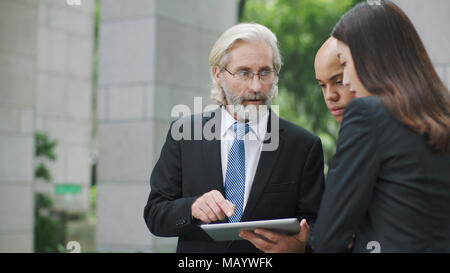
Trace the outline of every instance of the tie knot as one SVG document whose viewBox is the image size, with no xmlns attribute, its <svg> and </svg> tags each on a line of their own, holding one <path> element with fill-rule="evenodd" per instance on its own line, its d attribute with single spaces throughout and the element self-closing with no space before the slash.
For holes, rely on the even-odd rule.
<svg viewBox="0 0 450 273">
<path fill-rule="evenodd" d="M 235 122 L 233 125 L 233 128 L 236 135 L 236 137 L 239 141 L 240 140 L 244 137 L 245 133 L 246 135 L 249 131 L 249 127 L 248 123 Z"/>
</svg>

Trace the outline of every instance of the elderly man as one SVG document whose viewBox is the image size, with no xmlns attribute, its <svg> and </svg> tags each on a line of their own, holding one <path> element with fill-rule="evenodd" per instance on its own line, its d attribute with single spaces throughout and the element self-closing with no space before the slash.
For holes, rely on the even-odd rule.
<svg viewBox="0 0 450 273">
<path fill-rule="evenodd" d="M 322 90 L 325 102 L 328 108 L 338 123 L 341 123 L 344 110 L 347 105 L 355 96 L 350 92 L 348 86 L 343 85 L 342 81 L 343 75 L 343 70 L 337 57 L 337 40 L 331 36 L 321 47 L 317 52 L 314 65 L 317 81 Z M 253 232 L 242 232 L 241 237 L 250 241 L 258 248 L 266 252 L 296 252 L 304 246 L 307 239 L 307 234 L 301 232 L 293 236 L 287 236 L 262 229 L 258 229 Z M 269 239 L 264 241 L 264 237 Z"/>
<path fill-rule="evenodd" d="M 238 24 L 225 31 L 216 42 L 210 53 L 210 70 L 213 83 L 212 97 L 220 106 L 216 110 L 181 119 L 172 123 L 159 159 L 154 168 L 150 179 L 151 191 L 143 215 L 150 232 L 157 236 L 179 236 L 177 252 L 260 252 L 255 246 L 245 240 L 219 242 L 212 239 L 198 226 L 202 223 L 218 223 L 289 218 L 305 219 L 300 223 L 301 233 L 306 234 L 308 229 L 306 221 L 312 226 L 315 220 L 324 188 L 323 165 L 323 153 L 320 139 L 304 129 L 277 117 L 269 107 L 277 92 L 278 75 L 281 67 L 281 60 L 275 35 L 267 28 L 258 24 Z M 215 138 L 203 134 L 200 139 L 189 136 L 194 134 L 196 121 L 200 121 L 204 133 L 208 127 Z M 176 124 L 182 124 L 176 130 L 172 130 Z M 210 126 L 211 120 L 215 120 L 214 126 Z M 271 139 L 277 139 L 274 146 Z"/>
</svg>

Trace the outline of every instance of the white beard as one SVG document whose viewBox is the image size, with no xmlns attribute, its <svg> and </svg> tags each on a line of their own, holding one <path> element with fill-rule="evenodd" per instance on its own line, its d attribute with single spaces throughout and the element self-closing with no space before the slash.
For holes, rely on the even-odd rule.
<svg viewBox="0 0 450 273">
<path fill-rule="evenodd" d="M 226 106 L 228 110 L 238 121 L 245 122 L 247 121 L 252 122 L 254 121 L 257 122 L 259 118 L 264 116 L 268 111 L 274 97 L 276 82 L 274 82 L 270 91 L 267 95 L 261 93 L 257 93 L 240 95 L 236 95 L 232 94 L 226 84 L 225 79 L 222 80 L 223 83 L 222 88 L 229 105 Z M 244 100 L 248 100 L 249 99 L 260 99 L 264 100 L 264 104 L 260 105 L 256 105 L 250 104 L 246 106 L 242 104 Z"/>
</svg>

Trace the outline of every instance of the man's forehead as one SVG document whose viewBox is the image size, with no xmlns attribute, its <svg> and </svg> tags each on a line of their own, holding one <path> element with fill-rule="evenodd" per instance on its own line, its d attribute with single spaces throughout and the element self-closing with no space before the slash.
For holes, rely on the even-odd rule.
<svg viewBox="0 0 450 273">
<path fill-rule="evenodd" d="M 316 62 L 323 62 L 323 60 L 329 59 L 335 57 L 333 58 L 337 58 L 338 50 L 337 45 L 337 41 L 335 38 L 331 37 L 321 46 L 316 55 Z"/>
<path fill-rule="evenodd" d="M 316 78 L 322 81 L 326 81 L 331 79 L 336 76 L 342 75 L 343 71 L 343 69 L 339 63 L 336 56 L 336 60 L 328 58 L 321 60 L 324 62 L 316 63 L 315 68 Z"/>
<path fill-rule="evenodd" d="M 273 53 L 271 47 L 267 43 L 254 41 L 238 41 L 228 52 L 229 59 L 229 63 L 235 66 L 248 66 L 252 65 L 265 66 L 272 66 Z"/>
</svg>

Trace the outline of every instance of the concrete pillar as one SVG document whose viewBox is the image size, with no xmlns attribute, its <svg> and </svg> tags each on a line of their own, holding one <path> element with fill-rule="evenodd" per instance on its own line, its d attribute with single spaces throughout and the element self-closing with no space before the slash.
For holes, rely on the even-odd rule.
<svg viewBox="0 0 450 273">
<path fill-rule="evenodd" d="M 96 234 L 98 251 L 125 251 L 170 252 L 175 251 L 176 238 L 157 238 L 150 234 L 143 219 L 143 210 L 150 190 L 149 183 L 150 174 L 159 155 L 171 119 L 170 115 L 172 107 L 177 104 L 193 105 L 194 96 L 204 96 L 204 106 L 209 103 L 209 85 L 208 58 L 211 47 L 220 34 L 227 28 L 236 23 L 236 1 L 204 0 L 191 1 L 179 0 L 103 0 L 101 4 L 99 63 L 98 115 L 99 141 L 97 216 L 98 221 Z"/>
<path fill-rule="evenodd" d="M 33 162 L 34 148 L 34 117 L 35 113 L 34 102 L 36 75 L 37 38 L 36 27 L 38 20 L 38 5 L 37 1 L 15 0 L 1 0 L 0 6 L 0 140 L 0 252 L 33 252 L 33 211 L 34 207 L 33 186 L 34 166 Z"/>
<path fill-rule="evenodd" d="M 449 52 L 450 48 L 450 33 L 448 27 L 450 24 L 450 1 L 446 0 L 433 0 L 429 1 L 413 0 L 393 0 L 408 16 L 414 25 L 420 36 L 434 65 L 437 72 L 440 76 L 443 82 L 449 87 L 450 85 L 450 56 Z"/>
<path fill-rule="evenodd" d="M 37 25 L 37 65 L 35 107 L 36 131 L 45 132 L 50 138 L 58 141 L 55 151 L 57 159 L 55 162 L 45 162 L 54 178 L 50 184 L 42 181 L 36 181 L 36 189 L 53 197 L 55 209 L 76 213 L 88 211 L 89 206 L 91 154 L 92 116 L 92 84 L 94 40 L 94 0 L 82 0 L 79 5 L 69 5 L 75 1 L 47 0 L 39 0 L 39 21 Z M 67 184 L 76 187 L 80 187 L 80 192 L 70 195 L 55 195 L 55 186 Z"/>
<path fill-rule="evenodd" d="M 89 207 L 91 125 L 92 119 L 91 111 L 94 20 L 93 16 L 94 0 L 83 0 L 79 6 L 70 6 L 67 1 L 53 0 L 1 0 L 0 5 L 0 102 L 0 216 L 0 252 L 33 252 L 34 190 L 45 192 L 54 197 L 55 207 L 62 210 L 78 212 L 86 211 Z M 53 177 L 53 182 L 49 184 L 41 181 L 34 181 L 34 169 L 37 163 L 34 157 L 34 135 L 36 131 L 46 132 L 49 137 L 58 141 L 56 163 L 46 162 Z M 56 184 L 70 184 L 81 185 L 81 193 L 74 196 L 54 196 Z"/>
</svg>

